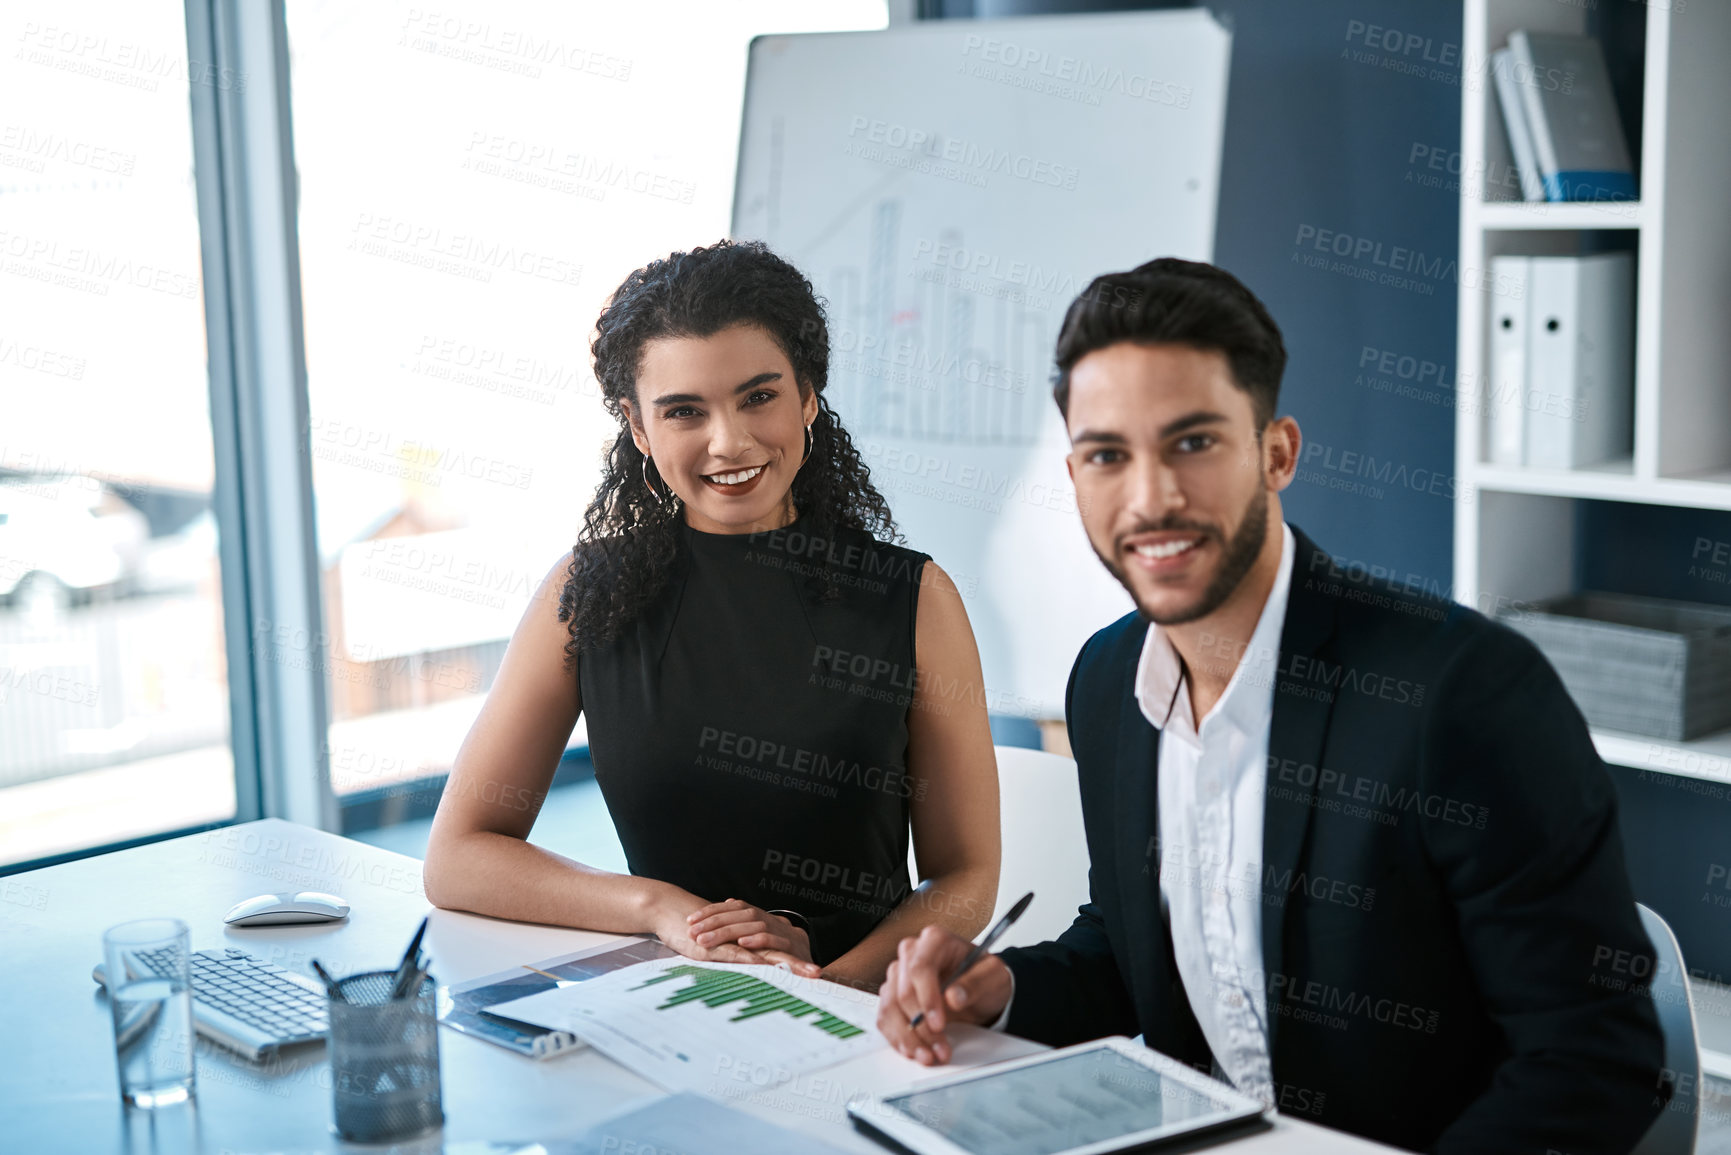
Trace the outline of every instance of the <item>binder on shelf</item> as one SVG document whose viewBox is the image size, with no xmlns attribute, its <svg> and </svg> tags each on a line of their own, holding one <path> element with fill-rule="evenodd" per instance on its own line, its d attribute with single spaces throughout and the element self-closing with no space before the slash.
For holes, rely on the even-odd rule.
<svg viewBox="0 0 1731 1155">
<path fill-rule="evenodd" d="M 1530 257 L 1527 356 L 1529 393 L 1523 405 L 1525 465 L 1538 468 L 1575 469 L 1632 455 L 1634 265 L 1632 253 L 1620 252 L 1576 257 Z"/>
<path fill-rule="evenodd" d="M 1530 132 L 1515 75 L 1515 66 L 1511 51 L 1507 47 L 1491 52 L 1490 61 L 1497 97 L 1524 201 L 1541 202 L 1546 200 L 1545 188 L 1541 178 Z"/>
<path fill-rule="evenodd" d="M 1538 33 L 1517 29 L 1508 36 L 1512 62 L 1510 82 L 1519 94 L 1545 194 L 1548 201 L 1620 201 L 1636 199 L 1635 178 L 1599 41 L 1591 37 Z"/>
<path fill-rule="evenodd" d="M 1527 348 L 1531 258 L 1524 256 L 1498 256 L 1492 258 L 1492 284 L 1507 290 L 1493 297 L 1491 316 L 1489 389 L 1485 390 L 1488 460 L 1493 465 L 1518 466 L 1524 463 L 1524 431 L 1525 399 L 1528 393 Z"/>
</svg>

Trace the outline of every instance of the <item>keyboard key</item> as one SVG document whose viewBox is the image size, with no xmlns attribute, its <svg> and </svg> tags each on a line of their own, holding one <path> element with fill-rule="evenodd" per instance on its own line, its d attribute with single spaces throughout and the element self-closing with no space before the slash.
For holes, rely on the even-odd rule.
<svg viewBox="0 0 1731 1155">
<path fill-rule="evenodd" d="M 279 1042 L 316 1038 L 328 1033 L 328 1008 L 326 996 L 302 986 L 288 969 L 252 956 L 242 950 L 233 947 L 193 953 L 193 992 L 197 1002 L 241 1021 Z"/>
</svg>

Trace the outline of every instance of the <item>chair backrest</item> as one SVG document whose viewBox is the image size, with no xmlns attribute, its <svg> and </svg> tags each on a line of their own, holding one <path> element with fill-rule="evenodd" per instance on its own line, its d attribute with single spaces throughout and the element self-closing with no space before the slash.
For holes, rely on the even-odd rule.
<svg viewBox="0 0 1731 1155">
<path fill-rule="evenodd" d="M 999 770 L 1002 864 L 993 921 L 1002 916 L 1023 894 L 1033 890 L 1035 898 L 1021 918 L 998 943 L 998 947 L 1031 945 L 1054 938 L 1073 923 L 1078 908 L 1089 900 L 1088 876 L 1089 858 L 1085 840 L 1076 765 L 1069 757 L 1024 748 L 999 746 L 994 748 Z"/>
<path fill-rule="evenodd" d="M 994 924 L 1025 892 L 1034 891 L 1036 900 L 994 948 L 1032 945 L 1054 938 L 1072 924 L 1078 907 L 1089 901 L 1088 877 L 1089 857 L 1086 847 L 1075 762 L 1068 757 L 1020 747 L 994 746 L 999 774 L 1002 863 L 995 906 L 987 926 Z M 911 878 L 919 879 L 911 842 L 908 867 Z"/>
<path fill-rule="evenodd" d="M 1699 1124 L 1699 1086 L 1701 1071 L 1696 1024 L 1687 974 L 1678 944 L 1665 920 L 1645 905 L 1637 903 L 1637 911 L 1654 949 L 1655 965 L 1649 983 L 1664 1040 L 1664 1064 L 1668 1080 L 1673 1084 L 1670 1102 L 1630 1155 L 1693 1155 L 1696 1149 Z"/>
</svg>

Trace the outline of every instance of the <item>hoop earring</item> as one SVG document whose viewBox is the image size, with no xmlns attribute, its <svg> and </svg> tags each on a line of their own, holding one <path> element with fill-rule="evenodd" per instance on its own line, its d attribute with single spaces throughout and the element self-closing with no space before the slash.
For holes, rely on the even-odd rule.
<svg viewBox="0 0 1731 1155">
<path fill-rule="evenodd" d="M 656 491 L 654 486 L 649 480 L 648 469 L 652 458 L 648 455 L 644 455 L 641 464 L 642 477 L 645 487 L 656 501 L 658 505 L 665 504 L 666 497 Z"/>
<path fill-rule="evenodd" d="M 805 427 L 805 453 L 801 463 L 802 468 L 811 455 L 813 449 L 814 441 L 812 431 L 812 424 L 808 423 Z"/>
</svg>

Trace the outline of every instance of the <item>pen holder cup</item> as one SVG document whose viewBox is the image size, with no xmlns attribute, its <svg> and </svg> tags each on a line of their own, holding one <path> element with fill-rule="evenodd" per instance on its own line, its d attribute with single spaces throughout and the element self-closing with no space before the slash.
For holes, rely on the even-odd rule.
<svg viewBox="0 0 1731 1155">
<path fill-rule="evenodd" d="M 436 1013 L 436 984 L 429 974 L 416 994 L 394 1001 L 390 996 L 395 977 L 393 971 L 373 971 L 351 975 L 336 984 L 342 997 L 329 999 L 329 1057 L 332 1071 L 335 1127 L 339 1135 L 349 1141 L 376 1142 L 409 1138 L 435 1129 L 443 1123 Z"/>
</svg>

